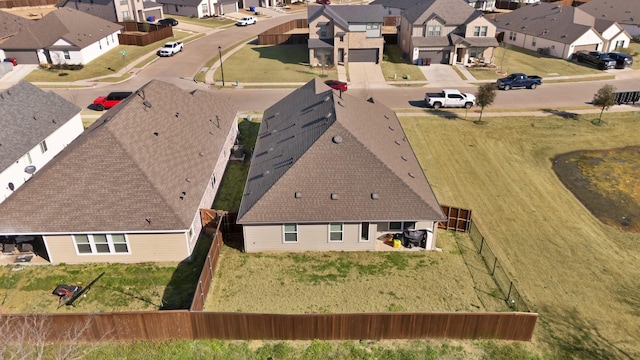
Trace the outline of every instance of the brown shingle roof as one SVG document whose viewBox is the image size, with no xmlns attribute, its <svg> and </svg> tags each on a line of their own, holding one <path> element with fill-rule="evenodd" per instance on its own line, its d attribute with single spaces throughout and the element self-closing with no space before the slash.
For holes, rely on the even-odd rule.
<svg viewBox="0 0 640 360">
<path fill-rule="evenodd" d="M 443 220 L 443 214 L 417 159 L 394 112 L 380 103 L 367 101 L 345 94 L 340 98 L 338 94 L 316 79 L 298 89 L 265 111 L 237 221 L 244 224 L 257 223 L 351 221 Z M 336 194 L 340 199 L 332 200 L 330 194 Z M 301 194 L 300 199 L 294 196 L 296 192 Z"/>
<path fill-rule="evenodd" d="M 70 43 L 72 47 L 79 49 L 83 48 L 115 32 L 123 27 L 119 25 L 89 14 L 69 8 L 60 8 L 47 14 L 40 20 L 31 22 L 29 26 L 2 43 L 2 48 L 7 49 L 33 49 L 46 48 L 52 46 L 57 40 L 62 39 Z"/>
<path fill-rule="evenodd" d="M 594 26 L 594 18 L 588 14 L 581 10 L 570 6 L 560 6 L 549 3 L 536 3 L 530 5 L 524 6 L 509 13 L 499 16 L 492 20 L 495 25 L 501 29 L 513 31 L 559 42 L 568 44 L 572 43 L 588 31 Z"/>
<path fill-rule="evenodd" d="M 16 34 L 24 27 L 30 25 L 31 21 L 19 16 L 8 13 L 0 10 L 0 40 L 5 38 Z"/>
<path fill-rule="evenodd" d="M 402 14 L 413 24 L 422 24 L 435 15 L 444 21 L 446 25 L 453 26 L 465 24 L 477 18 L 482 16 L 482 13 L 472 7 L 464 0 L 423 0 L 415 5 L 404 10 Z"/>
<path fill-rule="evenodd" d="M 0 205 L 0 233 L 63 233 L 105 231 L 117 231 L 122 232 L 180 230 L 188 229 L 195 215 L 216 163 L 223 149 L 224 142 L 238 115 L 225 99 L 208 92 L 200 91 L 187 92 L 174 85 L 155 80 L 149 83 L 105 114 L 28 182 Z"/>
<path fill-rule="evenodd" d="M 636 0 L 593 0 L 578 7 L 579 9 L 588 13 L 596 17 L 615 21 L 621 24 L 640 25 L 640 1 Z"/>
</svg>

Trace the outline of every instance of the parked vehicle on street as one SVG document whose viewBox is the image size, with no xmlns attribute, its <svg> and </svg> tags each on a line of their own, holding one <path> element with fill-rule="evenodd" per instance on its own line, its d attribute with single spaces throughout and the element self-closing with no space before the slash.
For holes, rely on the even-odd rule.
<svg viewBox="0 0 640 360">
<path fill-rule="evenodd" d="M 436 109 L 443 107 L 463 107 L 468 109 L 475 105 L 475 101 L 476 99 L 474 95 L 469 93 L 462 93 L 456 89 L 443 89 L 443 91 L 439 93 L 426 93 L 424 99 L 427 106 Z"/>
<path fill-rule="evenodd" d="M 183 43 L 179 41 L 175 41 L 171 42 L 168 42 L 164 44 L 162 48 L 158 51 L 158 55 L 162 57 L 163 56 L 172 56 L 179 52 L 182 52 L 183 48 Z"/>
<path fill-rule="evenodd" d="M 161 25 L 176 26 L 179 24 L 177 20 L 173 18 L 166 18 L 158 21 L 158 24 Z"/>
<path fill-rule="evenodd" d="M 329 0 L 316 0 L 316 3 L 319 4 L 326 5 L 330 5 L 331 3 L 331 1 Z"/>
<path fill-rule="evenodd" d="M 610 52 L 606 54 L 611 58 L 615 60 L 616 60 L 616 68 L 624 68 L 633 64 L 633 56 L 627 54 L 616 52 Z"/>
<path fill-rule="evenodd" d="M 255 24 L 257 23 L 257 18 L 252 16 L 247 16 L 243 17 L 237 22 L 236 23 L 237 26 L 245 26 Z"/>
<path fill-rule="evenodd" d="M 346 92 L 348 88 L 347 83 L 341 81 L 335 80 L 327 80 L 323 82 L 333 89 L 343 91 L 341 92 Z"/>
<path fill-rule="evenodd" d="M 93 109 L 98 111 L 102 111 L 106 109 L 109 109 L 116 105 L 123 100 L 132 94 L 132 92 L 112 92 L 105 96 L 100 96 L 94 100 L 93 105 Z"/>
<path fill-rule="evenodd" d="M 496 83 L 497 87 L 502 90 L 508 90 L 516 88 L 524 88 L 535 89 L 542 84 L 542 77 L 535 75 L 528 75 L 521 73 L 514 73 L 502 78 L 498 79 Z"/>
<path fill-rule="evenodd" d="M 609 57 L 606 53 L 602 53 L 597 51 L 588 51 L 582 50 L 574 53 L 577 62 L 586 62 L 597 67 L 598 69 L 603 70 L 612 69 L 616 67 L 616 60 Z"/>
</svg>

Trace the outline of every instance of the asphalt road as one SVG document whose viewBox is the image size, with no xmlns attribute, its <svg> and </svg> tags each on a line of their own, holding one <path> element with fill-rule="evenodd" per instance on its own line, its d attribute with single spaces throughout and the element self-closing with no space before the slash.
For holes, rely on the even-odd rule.
<svg viewBox="0 0 640 360">
<path fill-rule="evenodd" d="M 259 21 L 256 25 L 244 27 L 234 27 L 212 33 L 187 44 L 183 52 L 173 57 L 158 59 L 139 72 L 132 78 L 126 82 L 85 89 L 53 89 L 57 93 L 81 107 L 87 108 L 96 97 L 112 91 L 134 91 L 154 79 L 165 81 L 176 85 L 185 90 L 201 89 L 218 93 L 233 103 L 242 111 L 263 111 L 295 89 L 209 89 L 208 85 L 194 82 L 193 78 L 210 58 L 217 54 L 219 45 L 224 50 L 241 41 L 245 41 L 274 26 L 296 18 L 306 18 L 306 12 L 275 17 Z M 535 90 L 526 89 L 506 91 L 498 91 L 495 102 L 488 109 L 525 109 L 562 108 L 581 106 L 589 103 L 599 88 L 606 84 L 613 84 L 618 91 L 640 91 L 637 78 L 632 76 L 627 79 L 570 83 L 545 84 Z M 390 87 L 377 89 L 349 89 L 348 95 L 364 98 L 372 97 L 389 107 L 395 109 L 421 108 L 425 105 L 422 100 L 425 92 L 441 91 L 441 88 L 415 87 Z M 472 86 L 467 88 L 460 88 L 461 91 L 474 93 L 478 89 Z"/>
</svg>

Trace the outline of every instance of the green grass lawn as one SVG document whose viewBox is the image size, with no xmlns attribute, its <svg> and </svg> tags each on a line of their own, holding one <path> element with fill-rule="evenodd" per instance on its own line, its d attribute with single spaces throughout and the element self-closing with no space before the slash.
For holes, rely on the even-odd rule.
<svg viewBox="0 0 640 360">
<path fill-rule="evenodd" d="M 172 40 L 181 40 L 193 35 L 184 31 L 174 30 L 174 37 L 162 40 L 145 46 L 125 45 L 120 45 L 105 54 L 85 65 L 82 69 L 73 71 L 69 70 L 65 70 L 66 76 L 58 76 L 63 71 L 38 68 L 26 76 L 24 79 L 30 82 L 69 82 L 88 79 L 107 75 L 111 75 L 126 67 L 130 70 L 132 62 L 144 56 L 151 56 L 166 42 Z M 119 52 L 125 50 L 127 51 L 125 65 L 125 60 Z"/>
<path fill-rule="evenodd" d="M 537 75 L 546 79 L 558 76 L 570 76 L 581 75 L 604 74 L 600 70 L 587 66 L 585 66 L 562 59 L 548 57 L 526 50 L 513 47 L 506 48 L 500 47 L 496 48 L 495 61 L 497 68 L 468 68 L 476 79 L 483 80 L 496 79 L 502 76 L 495 72 L 500 69 L 505 73 L 510 73 L 519 72 L 531 75 Z"/>
<path fill-rule="evenodd" d="M 426 80 L 424 75 L 418 66 L 406 62 L 402 57 L 402 52 L 398 45 L 390 45 L 385 46 L 383 60 L 381 63 L 381 69 L 386 80 L 390 82 L 405 80 L 405 76 L 409 74 L 410 80 L 422 81 Z"/>
<path fill-rule="evenodd" d="M 182 16 L 174 15 L 170 15 L 168 14 L 164 17 L 170 17 L 176 19 L 180 23 L 186 23 L 206 27 L 214 28 L 227 27 L 235 25 L 236 20 L 229 19 L 222 17 L 200 18 L 194 18 Z"/>
<path fill-rule="evenodd" d="M 335 68 L 329 69 L 324 69 L 317 67 L 308 67 L 309 55 L 307 45 L 279 45 L 273 46 L 245 45 L 223 62 L 224 77 L 227 82 L 257 83 L 290 82 L 306 83 L 316 77 L 327 79 L 337 77 L 337 72 Z M 214 74 L 214 78 L 217 83 L 223 78 L 219 67 Z"/>
</svg>

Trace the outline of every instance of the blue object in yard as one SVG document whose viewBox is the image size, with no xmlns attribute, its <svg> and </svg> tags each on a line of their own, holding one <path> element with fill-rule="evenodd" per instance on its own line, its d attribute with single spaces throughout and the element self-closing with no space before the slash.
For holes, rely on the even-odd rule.
<svg viewBox="0 0 640 360">
<path fill-rule="evenodd" d="M 418 66 L 422 66 L 423 62 L 423 59 L 419 58 L 418 60 L 417 58 L 417 64 Z"/>
<path fill-rule="evenodd" d="M 255 7 L 253 6 L 251 6 L 250 9 L 251 12 L 255 12 Z"/>
<path fill-rule="evenodd" d="M 155 22 L 155 16 L 149 16 L 147 19 L 148 22 L 153 22 L 151 23 Z"/>
</svg>

